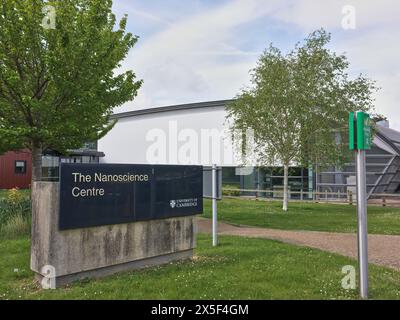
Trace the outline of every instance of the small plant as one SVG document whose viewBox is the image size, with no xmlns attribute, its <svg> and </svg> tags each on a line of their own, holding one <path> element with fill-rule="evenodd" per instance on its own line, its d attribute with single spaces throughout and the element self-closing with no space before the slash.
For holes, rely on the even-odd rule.
<svg viewBox="0 0 400 320">
<path fill-rule="evenodd" d="M 222 189 L 223 187 L 222 194 L 224 196 L 232 196 L 239 197 L 240 195 L 240 186 L 236 184 L 223 184 Z M 223 190 L 226 189 L 238 189 L 237 191 L 235 190 Z"/>
<path fill-rule="evenodd" d="M 7 191 L 7 195 L 6 197 L 10 204 L 17 206 L 23 201 L 25 197 L 23 193 L 21 192 L 19 188 L 13 188 Z"/>
<path fill-rule="evenodd" d="M 31 221 L 30 217 L 24 216 L 23 216 L 19 214 L 19 215 L 12 216 L 5 224 L 1 226 L 0 231 L 0 239 L 13 239 L 30 234 L 31 225 Z"/>
<path fill-rule="evenodd" d="M 4 198 L 0 198 L 0 238 L 6 238 L 10 237 L 14 238 L 20 235 L 26 235 L 30 233 L 31 207 L 30 198 L 28 194 L 22 191 L 17 188 L 9 190 Z"/>
</svg>

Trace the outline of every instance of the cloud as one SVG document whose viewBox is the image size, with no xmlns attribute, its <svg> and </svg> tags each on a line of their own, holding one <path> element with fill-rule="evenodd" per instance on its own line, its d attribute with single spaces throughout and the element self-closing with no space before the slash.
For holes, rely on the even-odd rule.
<svg viewBox="0 0 400 320">
<path fill-rule="evenodd" d="M 342 21 L 346 14 L 343 10 L 346 6 L 351 6 L 355 9 L 356 23 L 357 28 L 366 28 L 372 26 L 386 26 L 394 24 L 398 25 L 399 4 L 397 0 L 386 0 L 376 1 L 354 0 L 350 1 L 346 0 L 330 0 L 326 1 L 312 0 L 291 0 L 285 2 L 284 6 L 274 13 L 275 17 L 282 22 L 294 25 L 308 32 L 323 27 L 330 30 L 338 29 L 342 29 Z"/>
<path fill-rule="evenodd" d="M 241 88 L 249 84 L 249 71 L 255 64 L 258 56 L 269 41 L 280 47 L 291 47 L 313 30 L 323 27 L 332 33 L 331 48 L 339 53 L 346 52 L 350 62 L 351 74 L 355 75 L 361 72 L 374 79 L 382 89 L 377 95 L 376 105 L 377 111 L 388 116 L 395 128 L 400 129 L 399 107 L 400 65 L 398 58 L 400 54 L 400 31 L 398 19 L 400 15 L 400 3 L 396 0 L 367 1 L 363 0 L 332 0 L 328 1 L 312 0 L 236 0 L 214 3 L 198 2 L 194 9 L 167 7 L 171 13 L 170 18 L 165 8 L 146 10 L 143 4 L 140 8 L 133 2 L 127 2 L 125 9 L 135 17 L 146 20 L 148 24 L 154 24 L 158 26 L 156 30 L 142 36 L 124 64 L 123 69 L 133 69 L 144 82 L 138 97 L 132 102 L 125 105 L 121 111 L 165 105 L 219 99 L 228 99 L 234 97 Z M 356 16 L 356 30 L 346 30 L 342 29 L 343 10 L 344 5 L 354 5 Z"/>
<path fill-rule="evenodd" d="M 323 26 L 333 34 L 331 48 L 340 53 L 345 52 L 350 61 L 351 75 L 362 73 L 375 80 L 381 89 L 376 95 L 376 111 L 385 114 L 390 120 L 391 126 L 400 130 L 399 104 L 400 98 L 400 65 L 399 61 L 400 47 L 398 40 L 400 36 L 399 24 L 400 8 L 399 2 L 395 0 L 369 1 L 358 0 L 348 1 L 322 1 L 305 0 L 301 1 L 290 1 L 289 5 L 275 13 L 275 17 L 281 22 L 295 27 L 307 33 Z M 355 10 L 356 25 L 354 30 L 343 30 L 341 23 L 344 16 L 342 10 L 344 5 L 352 5 Z"/>
<path fill-rule="evenodd" d="M 153 22 L 159 23 L 167 25 L 171 25 L 171 22 L 156 15 L 154 15 L 145 11 L 136 9 L 132 9 L 131 12 L 134 16 L 137 16 Z"/>
<path fill-rule="evenodd" d="M 123 68 L 136 70 L 138 76 L 144 79 L 144 84 L 137 98 L 133 104 L 127 104 L 123 109 L 130 109 L 134 106 L 142 108 L 172 103 L 182 103 L 204 100 L 232 98 L 243 84 L 243 80 L 247 78 L 249 69 L 255 62 L 260 52 L 242 50 L 236 44 L 240 26 L 267 15 L 277 5 L 278 1 L 235 0 L 221 6 L 206 9 L 199 13 L 187 16 L 171 24 L 160 32 L 146 38 L 141 38 L 140 42 L 131 53 Z M 224 59 L 227 57 L 233 58 L 228 64 Z"/>
</svg>

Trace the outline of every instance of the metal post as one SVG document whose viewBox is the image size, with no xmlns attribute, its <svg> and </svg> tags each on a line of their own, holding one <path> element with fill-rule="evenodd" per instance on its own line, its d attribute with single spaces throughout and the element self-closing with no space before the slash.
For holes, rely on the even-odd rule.
<svg viewBox="0 0 400 320">
<path fill-rule="evenodd" d="M 260 185 L 259 179 L 260 171 L 259 173 L 259 169 L 258 167 L 256 172 L 257 176 L 257 180 L 256 184 L 257 184 L 256 200 L 258 200 L 259 196 L 259 183 Z"/>
<path fill-rule="evenodd" d="M 349 194 L 349 204 L 352 205 L 353 205 L 353 193 L 350 189 Z"/>
<path fill-rule="evenodd" d="M 315 188 L 314 200 L 317 202 L 318 198 L 319 187 L 318 174 L 318 167 L 316 164 L 315 173 L 316 177 L 315 178 L 316 183 Z"/>
<path fill-rule="evenodd" d="M 358 251 L 360 279 L 360 295 L 362 299 L 368 299 L 368 254 L 367 219 L 367 203 L 366 180 L 366 166 L 365 162 L 366 158 L 366 154 L 365 150 L 357 150 L 357 204 L 358 226 Z"/>
<path fill-rule="evenodd" d="M 215 164 L 213 164 L 212 167 L 212 228 L 213 246 L 217 246 L 218 242 L 217 235 L 217 168 Z"/>
</svg>

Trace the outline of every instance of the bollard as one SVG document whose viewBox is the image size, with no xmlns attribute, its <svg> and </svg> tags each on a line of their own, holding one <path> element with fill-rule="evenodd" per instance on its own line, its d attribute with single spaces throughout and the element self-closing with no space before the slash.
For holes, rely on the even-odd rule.
<svg viewBox="0 0 400 320">
<path fill-rule="evenodd" d="M 353 194 L 351 190 L 349 192 L 348 190 L 349 198 L 349 205 L 353 205 Z"/>
<path fill-rule="evenodd" d="M 217 167 L 214 163 L 212 166 L 212 234 L 213 246 L 218 246 L 217 229 L 217 179 L 217 173 L 218 175 Z"/>
</svg>

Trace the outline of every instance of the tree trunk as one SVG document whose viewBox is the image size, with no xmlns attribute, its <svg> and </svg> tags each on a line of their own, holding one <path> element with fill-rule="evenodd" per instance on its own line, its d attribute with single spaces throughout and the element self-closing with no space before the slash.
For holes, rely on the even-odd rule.
<svg viewBox="0 0 400 320">
<path fill-rule="evenodd" d="M 42 178 L 42 147 L 38 144 L 34 144 L 32 150 L 32 184 L 36 181 L 40 181 Z"/>
<path fill-rule="evenodd" d="M 288 210 L 288 201 L 289 197 L 288 182 L 288 178 L 289 166 L 290 165 L 286 164 L 284 166 L 284 182 L 283 207 L 283 211 L 287 212 Z"/>
</svg>

